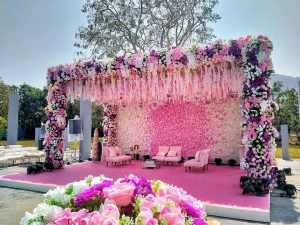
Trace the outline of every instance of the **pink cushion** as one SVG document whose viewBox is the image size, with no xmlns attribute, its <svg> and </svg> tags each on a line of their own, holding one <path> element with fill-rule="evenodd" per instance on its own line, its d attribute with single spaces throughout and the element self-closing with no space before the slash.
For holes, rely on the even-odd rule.
<svg viewBox="0 0 300 225">
<path fill-rule="evenodd" d="M 180 162 L 181 160 L 181 156 L 176 156 L 174 157 L 165 157 L 165 161 L 168 162 Z"/>
<path fill-rule="evenodd" d="M 184 163 L 184 167 L 202 167 L 206 164 L 197 161 L 194 159 L 190 159 L 192 160 L 189 160 Z"/>
<path fill-rule="evenodd" d="M 112 147 L 108 147 L 108 157 L 114 157 L 122 155 L 122 153 L 121 149 L 117 146 L 110 146 Z"/>
<path fill-rule="evenodd" d="M 169 150 L 167 154 L 168 157 L 173 157 L 177 156 L 177 150 L 176 149 L 174 150 Z"/>
<path fill-rule="evenodd" d="M 195 155 L 195 160 L 198 161 L 199 161 L 200 153 L 200 151 L 198 150 Z"/>
<path fill-rule="evenodd" d="M 158 146 L 158 151 L 157 155 L 163 157 L 167 154 L 169 150 L 169 146 Z"/>
<path fill-rule="evenodd" d="M 176 151 L 176 156 L 181 156 L 181 154 L 182 146 L 170 146 L 170 151 Z"/>
</svg>

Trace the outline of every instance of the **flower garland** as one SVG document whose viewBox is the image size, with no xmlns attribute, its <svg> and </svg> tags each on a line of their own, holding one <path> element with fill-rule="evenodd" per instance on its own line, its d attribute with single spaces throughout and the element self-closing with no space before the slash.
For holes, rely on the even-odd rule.
<svg viewBox="0 0 300 225">
<path fill-rule="evenodd" d="M 35 224 L 44 225 L 46 224 L 51 225 L 86 224 L 93 225 L 111 224 L 112 225 L 156 225 L 160 224 L 169 225 L 216 225 L 220 224 L 216 220 L 207 221 L 203 204 L 200 201 L 189 195 L 184 190 L 159 181 L 140 179 L 133 175 L 129 175 L 114 182 L 113 180 L 103 176 L 97 177 L 90 176 L 81 181 L 68 184 L 64 187 L 59 187 L 46 193 L 44 203 L 39 204 L 34 210 L 32 214 L 27 212 L 21 220 L 21 225 L 31 225 Z"/>
<path fill-rule="evenodd" d="M 104 113 L 104 117 L 102 125 L 103 125 L 103 132 L 104 136 L 103 139 L 103 143 L 107 145 L 108 146 L 115 146 L 117 143 L 117 123 L 116 119 L 117 113 L 116 114 L 117 108 L 116 106 L 109 105 L 105 104 L 107 105 L 103 105 Z"/>
<path fill-rule="evenodd" d="M 247 167 L 248 175 L 253 178 L 266 178 L 272 180 L 276 179 L 272 167 L 275 162 L 275 154 L 276 148 L 275 137 L 279 136 L 273 124 L 274 116 L 274 111 L 276 108 L 276 103 L 272 101 L 271 94 L 270 78 L 273 71 L 270 55 L 272 48 L 272 44 L 265 36 L 260 36 L 256 39 L 249 39 L 243 49 L 243 67 L 247 78 L 244 84 L 243 93 L 244 103 L 242 106 L 242 112 L 244 119 L 243 127 L 244 129 L 243 142 L 247 149 L 245 159 Z"/>
<path fill-rule="evenodd" d="M 163 102 L 202 102 L 221 101 L 227 98 L 243 98 L 245 102 L 242 106 L 244 136 L 242 138 L 247 151 L 245 158 L 248 170 L 248 175 L 254 178 L 266 178 L 273 179 L 272 168 L 274 161 L 272 154 L 275 150 L 275 138 L 277 133 L 272 124 L 274 119 L 273 112 L 274 104 L 271 97 L 270 77 L 273 71 L 270 55 L 272 48 L 272 44 L 267 37 L 261 35 L 257 37 L 249 37 L 226 41 L 219 40 L 208 46 L 199 47 L 195 46 L 185 49 L 178 47 L 170 49 L 153 50 L 147 54 L 135 54 L 117 57 L 99 62 L 94 60 L 78 61 L 72 64 L 60 65 L 49 68 L 47 77 L 49 92 L 47 112 L 49 119 L 46 137 L 46 160 L 51 161 L 59 168 L 62 164 L 62 128 L 65 123 L 65 100 L 67 95 L 70 99 L 77 98 L 91 99 L 109 105 L 103 123 L 104 129 L 104 140 L 109 145 L 116 145 L 116 105 L 131 105 L 157 104 Z"/>
<path fill-rule="evenodd" d="M 63 154 L 64 131 L 66 124 L 66 106 L 67 102 L 66 95 L 66 87 L 64 83 L 60 83 L 59 85 L 52 86 L 49 90 L 47 98 L 48 104 L 45 110 L 47 115 L 48 120 L 46 124 L 46 133 L 44 141 L 45 146 L 44 150 L 46 154 L 45 162 L 53 162 L 55 168 L 60 168 L 64 165 Z"/>
</svg>

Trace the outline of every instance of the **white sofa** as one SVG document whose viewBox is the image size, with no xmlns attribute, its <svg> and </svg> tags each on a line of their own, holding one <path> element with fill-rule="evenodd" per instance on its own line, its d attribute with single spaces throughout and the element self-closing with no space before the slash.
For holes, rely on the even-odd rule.
<svg viewBox="0 0 300 225">
<path fill-rule="evenodd" d="M 156 156 L 152 157 L 152 159 L 154 159 L 159 162 L 167 164 L 170 163 L 173 165 L 175 163 L 179 163 L 181 160 L 181 156 L 182 146 L 158 146 L 158 152 Z"/>
</svg>

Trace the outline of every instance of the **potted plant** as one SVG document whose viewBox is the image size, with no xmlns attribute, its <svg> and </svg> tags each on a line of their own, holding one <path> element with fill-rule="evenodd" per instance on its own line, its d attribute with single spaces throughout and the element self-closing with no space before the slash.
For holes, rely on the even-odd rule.
<svg viewBox="0 0 300 225">
<path fill-rule="evenodd" d="M 220 158 L 215 158 L 215 160 L 214 160 L 216 164 L 217 166 L 218 164 L 218 166 L 222 164 L 222 159 Z"/>
<path fill-rule="evenodd" d="M 236 166 L 237 163 L 235 159 L 229 159 L 228 161 L 228 165 L 233 167 Z"/>
</svg>

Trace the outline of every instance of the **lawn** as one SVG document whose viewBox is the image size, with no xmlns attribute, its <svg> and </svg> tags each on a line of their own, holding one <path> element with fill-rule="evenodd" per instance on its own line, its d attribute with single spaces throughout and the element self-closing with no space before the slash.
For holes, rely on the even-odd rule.
<svg viewBox="0 0 300 225">
<path fill-rule="evenodd" d="M 19 145 L 21 145 L 25 147 L 34 147 L 35 145 L 35 141 L 33 140 L 27 140 L 23 139 L 25 140 L 18 140 L 17 143 Z M 2 145 L 6 146 L 7 144 L 6 140 L 0 140 L 0 146 Z"/>
<path fill-rule="evenodd" d="M 295 159 L 299 159 L 300 157 L 300 145 L 289 145 L 289 157 L 293 159 L 293 158 Z M 282 157 L 282 147 L 280 146 L 278 146 L 275 154 L 277 159 Z"/>
</svg>

